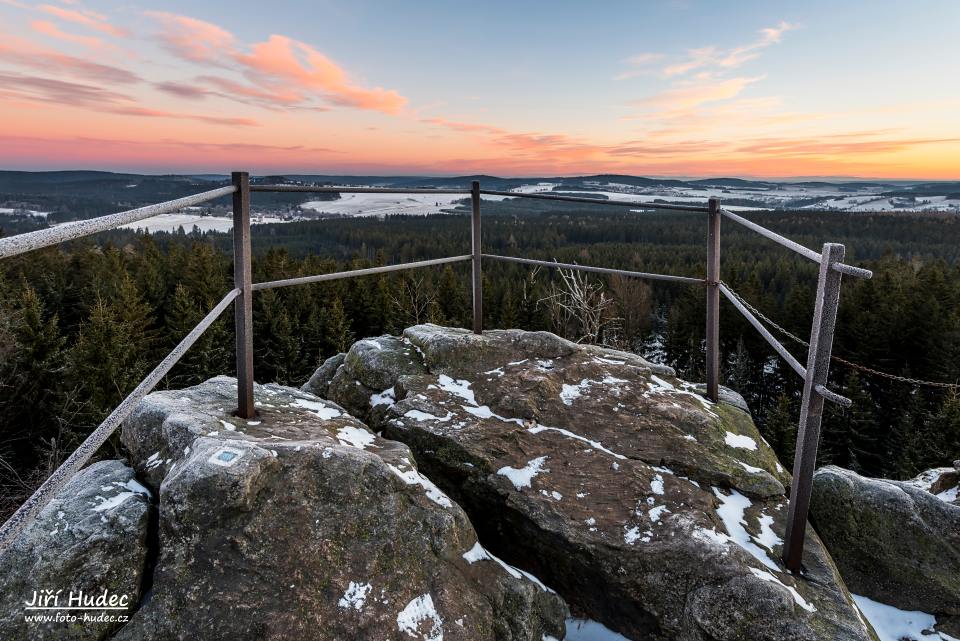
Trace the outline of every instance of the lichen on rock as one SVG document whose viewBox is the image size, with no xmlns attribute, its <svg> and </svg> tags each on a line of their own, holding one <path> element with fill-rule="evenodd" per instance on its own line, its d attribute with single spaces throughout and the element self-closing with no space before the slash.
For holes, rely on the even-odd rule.
<svg viewBox="0 0 960 641">
<path fill-rule="evenodd" d="M 929 613 L 949 627 L 952 634 L 960 634 L 960 505 L 955 504 L 955 489 L 960 478 L 956 468 L 942 468 L 925 472 L 915 479 L 904 482 L 864 477 L 846 469 L 827 465 L 815 471 L 810 511 L 825 544 L 836 561 L 846 583 L 853 592 L 899 609 Z"/>
<path fill-rule="evenodd" d="M 148 527 L 151 516 L 151 492 L 136 480 L 132 469 L 119 460 L 105 460 L 94 463 L 78 472 L 54 497 L 0 556 L 0 639 L 97 640 L 108 638 L 119 625 L 106 621 L 83 621 L 83 611 L 60 609 L 98 603 L 96 597 L 115 598 L 118 605 L 106 613 L 115 616 L 129 615 L 138 605 L 148 558 Z M 45 621 L 26 620 L 37 615 L 55 616 L 80 614 L 80 620 L 73 622 L 56 619 Z M 39 601 L 36 594 L 55 596 L 57 600 Z M 102 611 L 90 610 L 91 615 L 100 615 Z M 59 609 L 29 609 L 39 607 Z"/>
<path fill-rule="evenodd" d="M 788 476 L 744 409 L 725 402 L 714 404 L 667 367 L 654 365 L 633 354 L 572 343 L 547 332 L 489 331 L 479 335 L 463 330 L 419 324 L 389 342 L 376 338 L 383 350 L 351 349 L 329 387 L 330 398 L 361 415 L 385 436 L 409 444 L 421 471 L 467 510 L 485 546 L 540 578 L 568 599 L 575 614 L 595 619 L 632 639 L 873 639 L 873 632 L 860 620 L 830 558 L 811 529 L 808 536 L 805 576 L 793 577 L 779 563 L 786 513 Z M 402 367 L 380 368 L 380 362 L 403 363 Z"/>
<path fill-rule="evenodd" d="M 159 555 L 151 596 L 115 638 L 119 641 L 197 638 L 209 641 L 232 639 L 415 639 L 540 641 L 544 635 L 559 636 L 567 610 L 562 598 L 494 560 L 468 560 L 478 538 L 462 509 L 418 471 L 408 446 L 380 438 L 339 406 L 302 391 L 274 385 L 255 386 L 255 403 L 259 416 L 249 421 L 232 416 L 236 395 L 235 380 L 220 376 L 190 389 L 151 393 L 124 426 L 123 438 L 135 464 L 159 495 Z"/>
</svg>

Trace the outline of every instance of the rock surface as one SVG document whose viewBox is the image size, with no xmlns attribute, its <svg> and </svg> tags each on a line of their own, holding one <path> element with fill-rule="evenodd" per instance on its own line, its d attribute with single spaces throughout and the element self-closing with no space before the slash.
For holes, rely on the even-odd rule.
<svg viewBox="0 0 960 641">
<path fill-rule="evenodd" d="M 51 640 L 68 639 L 98 640 L 106 638 L 119 624 L 110 621 L 94 622 L 80 620 L 75 622 L 50 621 L 45 623 L 27 622 L 24 617 L 33 614 L 54 614 L 54 611 L 25 611 L 25 604 L 34 602 L 34 592 L 61 592 L 57 602 L 43 603 L 48 607 L 69 605 L 70 595 L 100 596 L 105 590 L 119 598 L 125 596 L 130 609 L 109 611 L 107 615 L 126 616 L 138 600 L 147 557 L 148 520 L 151 510 L 149 491 L 135 480 L 133 470 L 120 461 L 110 460 L 95 463 L 81 470 L 40 513 L 0 557 L 0 639 L 20 640 L 35 639 Z M 77 614 L 82 618 L 82 613 L 67 610 L 64 614 Z"/>
<path fill-rule="evenodd" d="M 868 598 L 906 610 L 917 610 L 948 618 L 960 616 L 960 506 L 947 500 L 953 468 L 930 471 L 911 481 L 903 482 L 863 477 L 851 471 L 833 466 L 827 466 L 815 471 L 811 513 L 817 528 L 851 590 Z"/>
<path fill-rule="evenodd" d="M 339 353 L 325 360 L 323 364 L 318 368 L 308 381 L 300 389 L 321 397 L 327 397 L 329 384 L 338 369 L 343 363 L 347 353 Z"/>
<path fill-rule="evenodd" d="M 466 508 L 484 543 L 509 561 L 537 575 L 567 598 L 576 614 L 596 619 L 632 639 L 731 640 L 874 639 L 873 633 L 859 617 L 831 559 L 809 528 L 804 579 L 793 578 L 778 563 L 786 517 L 784 487 L 790 480 L 746 413 L 726 403 L 712 404 L 665 367 L 653 365 L 633 354 L 577 345 L 545 332 L 489 331 L 480 336 L 461 330 L 424 325 L 407 329 L 402 338 L 384 337 L 356 343 L 330 382 L 328 394 L 385 435 L 409 444 L 422 471 Z"/>
<path fill-rule="evenodd" d="M 907 483 L 930 493 L 945 502 L 960 506 L 960 460 L 953 462 L 953 467 L 945 467 L 928 470 L 905 483 Z"/>
<path fill-rule="evenodd" d="M 115 638 L 119 640 L 227 639 L 288 640 L 470 640 L 539 641 L 546 636 L 561 636 L 566 609 L 562 600 L 482 549 L 464 511 L 416 470 L 410 450 L 403 444 L 379 438 L 341 408 L 302 391 L 272 385 L 256 386 L 257 419 L 246 421 L 231 416 L 236 390 L 234 379 L 219 377 L 191 389 L 152 393 L 125 424 L 122 438 L 137 468 L 159 494 L 159 556 L 151 595 Z"/>
</svg>

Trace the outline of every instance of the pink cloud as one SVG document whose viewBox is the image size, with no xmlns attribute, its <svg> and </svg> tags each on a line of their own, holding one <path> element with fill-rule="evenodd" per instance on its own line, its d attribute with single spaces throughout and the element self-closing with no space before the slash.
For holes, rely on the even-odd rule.
<svg viewBox="0 0 960 641">
<path fill-rule="evenodd" d="M 64 73 L 100 82 L 120 84 L 130 84 L 140 82 L 140 77 L 128 70 L 60 53 L 52 49 L 39 47 L 22 38 L 6 34 L 0 34 L 0 61 L 20 67 L 55 73 Z"/>
<path fill-rule="evenodd" d="M 317 163 L 326 162 L 338 152 L 327 148 L 296 145 L 272 145 L 245 143 L 221 143 L 198 140 L 124 138 L 18 135 L 0 131 L 0 163 L 37 168 L 77 168 L 81 167 L 114 168 L 119 170 L 176 171 L 196 170 L 222 172 L 241 168 L 254 172 L 279 171 L 317 167 Z"/>
<path fill-rule="evenodd" d="M 762 79 L 762 77 L 738 77 L 703 83 L 676 85 L 670 89 L 665 90 L 649 98 L 635 101 L 634 104 L 643 107 L 651 107 L 672 110 L 690 109 L 701 104 L 725 100 L 735 97 L 747 86 Z"/>
<path fill-rule="evenodd" d="M 257 126 L 259 122 L 246 118 L 223 117 L 205 114 L 193 114 L 167 111 L 141 107 L 129 96 L 97 86 L 42 77 L 0 73 L 0 97 L 28 102 L 53 104 L 59 107 L 66 105 L 101 112 L 125 116 L 189 120 L 211 124 L 235 126 Z"/>
<path fill-rule="evenodd" d="M 51 22 L 44 20 L 36 20 L 31 22 L 30 26 L 36 32 L 56 39 L 74 43 L 89 47 L 95 49 L 101 49 L 106 46 L 105 42 L 100 38 L 95 36 L 86 36 L 67 33 L 61 30 L 58 26 Z"/>
<path fill-rule="evenodd" d="M 759 30 L 760 37 L 751 43 L 724 51 L 713 46 L 709 46 L 689 50 L 685 60 L 671 64 L 663 69 L 663 73 L 668 77 L 682 75 L 694 70 L 710 67 L 726 69 L 738 67 L 745 63 L 758 57 L 763 49 L 780 42 L 784 33 L 799 28 L 798 25 L 781 21 L 778 25 Z"/>
<path fill-rule="evenodd" d="M 629 70 L 621 73 L 614 77 L 615 80 L 623 80 L 651 73 L 653 69 L 652 65 L 665 57 L 664 54 L 647 52 L 635 55 L 628 58 L 624 61 L 630 68 Z"/>
<path fill-rule="evenodd" d="M 490 125 L 476 123 L 472 123 L 453 121 L 441 118 L 430 118 L 420 120 L 424 123 L 443 127 L 457 131 L 471 133 L 505 134 L 509 133 L 504 129 Z"/>
<path fill-rule="evenodd" d="M 188 114 L 135 106 L 123 107 L 118 106 L 108 110 L 115 114 L 142 117 L 165 118 L 195 121 L 219 125 L 252 127 L 260 125 L 257 121 L 249 118 L 209 116 L 202 114 Z"/>
<path fill-rule="evenodd" d="M 148 11 L 147 15 L 153 17 L 161 23 L 163 29 L 159 37 L 165 48 L 174 55 L 192 62 L 211 63 L 226 63 L 233 51 L 235 38 L 231 33 L 214 24 L 190 17 L 159 11 Z"/>
<path fill-rule="evenodd" d="M 115 36 L 124 37 L 130 34 L 126 30 L 110 24 L 103 15 L 94 12 L 81 9 L 75 10 L 46 4 L 38 6 L 38 10 L 66 21 L 73 22 L 104 33 Z"/>
<path fill-rule="evenodd" d="M 513 157 L 536 157 L 542 159 L 548 157 L 560 160 L 579 160 L 584 161 L 610 150 L 608 146 L 586 142 L 564 134 L 556 134 L 512 131 L 489 124 L 460 122 L 437 118 L 420 120 L 424 123 L 449 129 L 458 132 L 483 136 L 488 144 L 508 150 Z"/>
<path fill-rule="evenodd" d="M 154 87 L 158 90 L 178 98 L 192 100 L 202 100 L 209 96 L 212 92 L 204 88 L 184 83 L 169 81 L 155 83 Z"/>
<path fill-rule="evenodd" d="M 209 76 L 201 76 L 196 79 L 197 83 L 213 86 L 224 96 L 239 100 L 250 99 L 257 101 L 263 106 L 292 105 L 303 102 L 305 98 L 303 93 L 289 88 L 278 88 L 267 90 L 245 84 L 221 77 Z"/>
<path fill-rule="evenodd" d="M 244 98 L 266 107 L 278 106 L 325 110 L 309 101 L 316 100 L 335 105 L 392 114 L 399 113 L 408 100 L 396 91 L 375 87 L 365 87 L 354 81 L 342 67 L 310 45 L 282 35 L 271 35 L 267 41 L 254 44 L 247 52 L 239 46 L 233 34 L 218 26 L 201 20 L 165 12 L 147 12 L 162 24 L 160 39 L 164 47 L 176 56 L 192 62 L 218 66 L 241 73 L 252 84 L 244 84 L 227 78 L 204 76 L 203 82 L 215 85 L 222 94 L 235 99 Z"/>
<path fill-rule="evenodd" d="M 397 114 L 408 101 L 396 91 L 379 88 L 364 88 L 353 83 L 343 69 L 326 56 L 309 45 L 281 35 L 271 35 L 267 41 L 254 45 L 250 54 L 236 56 L 236 60 L 247 68 L 249 77 L 266 86 L 273 84 L 284 86 L 274 80 L 280 78 L 288 86 L 316 91 L 333 104 L 393 114 Z"/>
<path fill-rule="evenodd" d="M 960 138 L 896 138 L 874 139 L 877 135 L 885 132 L 856 132 L 844 134 L 819 136 L 815 138 L 757 138 L 737 147 L 737 151 L 757 155 L 782 157 L 789 156 L 857 156 L 865 154 L 879 154 L 903 151 L 920 146 L 960 142 Z"/>
<path fill-rule="evenodd" d="M 695 69 L 710 65 L 718 58 L 718 51 L 714 46 L 707 47 L 689 50 L 685 61 L 666 66 L 663 71 L 665 75 L 670 76 L 681 75 Z"/>
</svg>

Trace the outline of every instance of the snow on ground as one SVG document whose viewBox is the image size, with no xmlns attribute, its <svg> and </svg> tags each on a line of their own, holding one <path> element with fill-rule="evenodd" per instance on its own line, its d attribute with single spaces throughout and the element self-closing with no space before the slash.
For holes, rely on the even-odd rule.
<svg viewBox="0 0 960 641">
<path fill-rule="evenodd" d="M 322 402 L 314 401 L 308 399 L 296 398 L 294 400 L 295 404 L 303 408 L 316 415 L 323 420 L 329 420 L 341 416 L 341 412 L 337 408 L 328 406 Z"/>
<path fill-rule="evenodd" d="M 559 183 L 540 182 L 535 184 L 525 185 L 511 189 L 508 191 L 523 193 L 552 193 L 553 188 L 559 186 Z"/>
<path fill-rule="evenodd" d="M 728 209 L 735 211 L 794 208 L 822 210 L 859 211 L 960 211 L 960 199 L 948 199 L 944 196 L 890 197 L 882 195 L 882 191 L 891 189 L 889 185 L 878 187 L 861 187 L 852 192 L 849 187 L 826 185 L 807 186 L 783 183 L 774 188 L 761 185 L 742 187 L 719 184 L 704 186 L 638 186 L 620 183 L 594 181 L 586 183 L 590 190 L 580 189 L 574 185 L 559 186 L 554 183 L 540 183 L 520 186 L 510 190 L 519 193 L 540 193 L 584 197 L 605 197 L 609 200 L 703 205 L 709 197 L 719 197 L 722 201 L 741 200 L 754 201 L 745 205 L 724 205 Z"/>
<path fill-rule="evenodd" d="M 731 539 L 764 565 L 774 571 L 780 572 L 781 570 L 776 561 L 771 558 L 772 547 L 765 549 L 756 543 L 756 539 L 746 529 L 745 512 L 751 505 L 750 499 L 735 490 L 731 490 L 728 496 L 714 486 L 713 490 L 721 504 L 716 510 Z M 764 533 L 760 540 L 766 543 L 771 542 Z"/>
<path fill-rule="evenodd" d="M 486 560 L 494 562 L 498 564 L 514 578 L 519 579 L 522 577 L 532 582 L 545 591 L 555 592 L 544 584 L 535 576 L 518 568 L 508 564 L 488 551 L 478 541 L 473 547 L 461 556 L 471 565 L 477 561 Z"/>
<path fill-rule="evenodd" d="M 599 622 L 587 619 L 579 619 L 571 618 L 566 620 L 566 630 L 565 641 L 631 641 L 630 639 L 607 628 Z M 545 641 L 551 637 L 544 637 Z"/>
<path fill-rule="evenodd" d="M 934 495 L 945 502 L 951 503 L 955 502 L 960 494 L 960 486 L 956 486 Z"/>
<path fill-rule="evenodd" d="M 449 497 L 425 476 L 421 474 L 414 468 L 405 457 L 401 464 L 397 466 L 388 463 L 388 468 L 403 481 L 408 485 L 418 485 L 423 488 L 428 499 L 442 507 L 451 508 L 453 504 Z"/>
<path fill-rule="evenodd" d="M 510 466 L 505 466 L 497 470 L 497 474 L 507 477 L 518 491 L 526 487 L 531 487 L 532 479 L 540 473 L 549 471 L 542 468 L 547 459 L 545 455 L 529 461 L 526 466 L 518 469 Z"/>
<path fill-rule="evenodd" d="M 441 213 L 455 209 L 461 201 L 469 199 L 467 194 L 422 194 L 342 193 L 340 199 L 331 201 L 310 201 L 301 205 L 301 209 L 309 209 L 320 213 L 356 216 L 373 216 L 382 217 L 388 215 L 425 215 Z M 483 200 L 503 200 L 503 197 L 491 196 L 484 196 Z"/>
<path fill-rule="evenodd" d="M 942 467 L 929 470 L 922 473 L 917 477 L 905 482 L 924 491 L 931 492 L 932 487 L 939 481 L 942 475 L 953 472 L 953 468 Z M 933 495 L 945 502 L 952 503 L 957 500 L 960 490 L 960 485 L 956 485 Z"/>
<path fill-rule="evenodd" d="M 906 611 L 875 601 L 863 596 L 852 594 L 853 599 L 860 610 L 873 627 L 881 641 L 958 641 L 956 638 L 942 632 L 933 631 L 936 621 L 933 615 L 918 611 Z"/>
<path fill-rule="evenodd" d="M 226 217 L 206 216 L 184 213 L 175 213 L 173 214 L 163 214 L 121 226 L 126 229 L 142 230 L 148 233 L 169 232 L 176 232 L 181 226 L 186 233 L 190 233 L 196 225 L 202 232 L 212 231 L 221 232 L 231 231 L 233 224 L 232 218 Z M 271 217 L 261 214 L 251 214 L 251 225 L 290 222 L 290 221 L 275 217 Z"/>
<path fill-rule="evenodd" d="M 345 609 L 353 609 L 359 611 L 363 608 L 366 598 L 372 587 L 370 583 L 361 584 L 351 581 L 343 596 L 338 603 L 338 607 Z"/>
<path fill-rule="evenodd" d="M 397 616 L 398 630 L 410 637 L 423 639 L 423 641 L 443 641 L 443 622 L 435 607 L 431 594 L 427 593 L 411 600 Z M 420 633 L 421 625 L 429 627 L 427 633 Z"/>
<path fill-rule="evenodd" d="M 757 445 L 753 438 L 743 435 L 735 434 L 728 431 L 725 434 L 725 444 L 730 447 L 751 450 L 758 450 Z"/>
<path fill-rule="evenodd" d="M 32 216 L 46 218 L 50 212 L 45 212 L 30 210 L 10 208 L 0 208 L 0 215 L 30 215 Z"/>
<path fill-rule="evenodd" d="M 342 427 L 338 430 L 337 437 L 338 441 L 342 444 L 352 446 L 359 449 L 366 449 L 366 447 L 373 444 L 375 440 L 374 434 L 362 428 L 348 425 Z"/>
</svg>

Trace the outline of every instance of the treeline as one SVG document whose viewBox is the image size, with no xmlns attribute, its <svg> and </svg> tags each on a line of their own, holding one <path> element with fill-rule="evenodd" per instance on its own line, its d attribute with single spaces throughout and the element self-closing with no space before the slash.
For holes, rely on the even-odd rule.
<svg viewBox="0 0 960 641">
<path fill-rule="evenodd" d="M 149 236 L 113 231 L 89 241 L 0 261 L 0 481 L 9 511 L 72 450 L 233 286 L 229 234 L 160 234 Z M 894 375 L 960 383 L 960 277 L 957 217 L 933 216 L 768 213 L 752 217 L 814 248 L 828 239 L 847 243 L 849 260 L 875 270 L 873 281 L 845 279 L 834 354 Z M 348 347 L 355 338 L 397 332 L 420 321 L 467 326 L 471 319 L 468 263 L 258 292 L 254 299 L 254 340 L 256 379 L 300 385 L 324 358 Z M 555 272 L 488 260 L 484 264 L 485 326 L 552 330 L 574 339 L 589 337 L 642 353 L 655 353 L 690 380 L 703 380 L 704 295 L 702 287 L 591 277 L 582 282 L 602 309 L 598 331 L 559 311 L 555 302 L 565 289 Z M 696 277 L 703 274 L 705 225 L 699 214 L 635 214 L 525 203 L 484 203 L 484 251 Z M 832 462 L 871 475 L 905 478 L 960 457 L 960 401 L 954 391 L 891 380 L 834 363 L 831 374 L 832 387 L 855 400 L 849 411 L 827 405 L 820 462 Z M 334 220 L 254 227 L 254 282 L 467 253 L 470 231 L 463 215 Z M 817 266 L 725 221 L 723 231 L 722 278 L 750 302 L 800 338 L 808 337 Z M 722 307 L 722 380 L 745 395 L 763 432 L 788 467 L 792 460 L 801 382 L 730 305 Z M 233 321 L 229 312 L 209 329 L 162 384 L 180 388 L 234 370 Z M 803 362 L 806 349 L 782 339 Z"/>
</svg>

